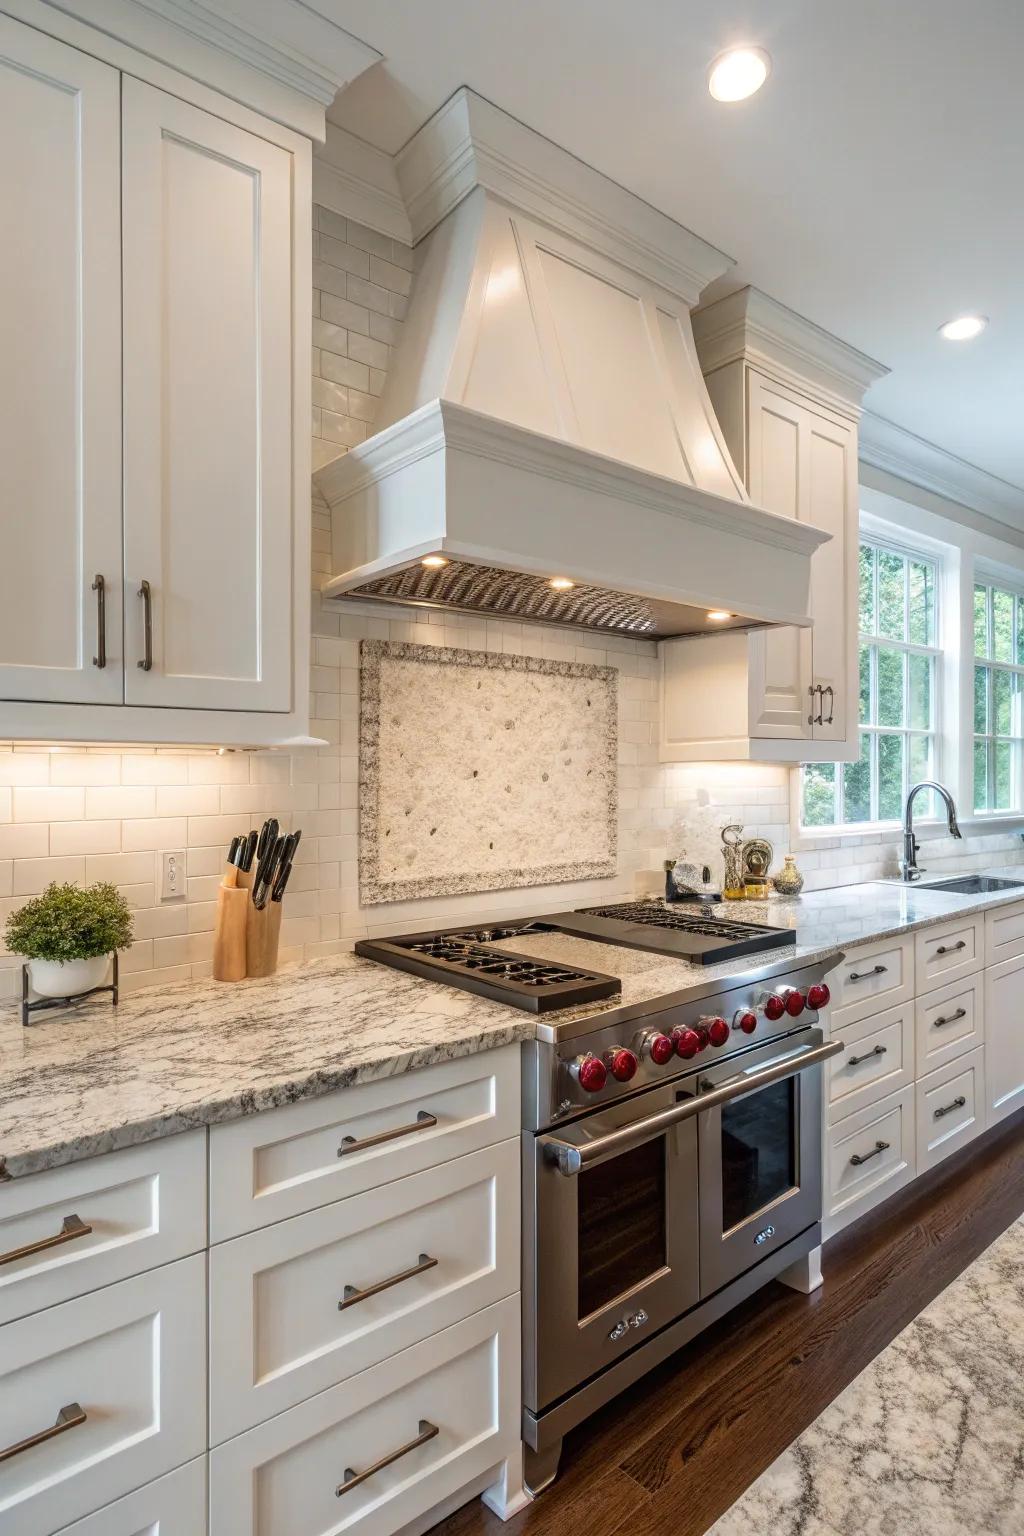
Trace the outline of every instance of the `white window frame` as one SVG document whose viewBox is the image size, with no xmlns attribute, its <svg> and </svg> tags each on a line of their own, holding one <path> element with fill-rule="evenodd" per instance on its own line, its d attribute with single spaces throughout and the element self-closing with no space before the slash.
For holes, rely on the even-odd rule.
<svg viewBox="0 0 1024 1536">
<path fill-rule="evenodd" d="M 975 569 L 970 592 L 970 648 L 967 663 L 969 675 L 971 708 L 970 799 L 972 817 L 994 823 L 1020 817 L 1024 808 L 1024 664 L 977 656 L 975 648 L 974 602 L 976 587 L 986 588 L 986 619 L 988 646 L 992 645 L 992 610 L 991 593 L 996 589 L 1014 600 L 1013 631 L 1015 650 L 1019 624 L 1024 633 L 1024 587 L 978 565 Z M 988 807 L 981 809 L 976 806 L 975 747 L 981 740 L 993 748 L 998 741 L 1011 744 L 1011 806 L 999 808 L 993 806 L 995 783 L 994 751 L 986 751 Z M 994 732 L 994 679 L 996 671 L 1018 679 L 1018 690 L 1013 711 L 1013 732 L 1008 736 Z M 974 695 L 975 671 L 980 666 L 988 669 L 987 705 L 988 731 L 979 733 L 974 727 Z"/>
</svg>

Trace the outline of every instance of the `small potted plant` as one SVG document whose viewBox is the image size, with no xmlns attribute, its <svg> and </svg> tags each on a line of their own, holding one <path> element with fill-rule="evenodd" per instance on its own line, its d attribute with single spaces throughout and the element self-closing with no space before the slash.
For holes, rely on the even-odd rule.
<svg viewBox="0 0 1024 1536">
<path fill-rule="evenodd" d="M 132 943 L 133 923 L 130 907 L 113 884 L 104 882 L 85 888 L 69 884 L 50 884 L 41 896 L 34 898 L 7 917 L 5 937 L 7 949 L 28 959 L 32 989 L 41 996 L 62 998 L 83 993 L 104 983 L 109 956 Z"/>
</svg>

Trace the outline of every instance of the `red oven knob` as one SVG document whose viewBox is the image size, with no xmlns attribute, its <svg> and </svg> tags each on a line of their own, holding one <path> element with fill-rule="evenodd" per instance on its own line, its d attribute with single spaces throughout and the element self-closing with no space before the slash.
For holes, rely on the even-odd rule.
<svg viewBox="0 0 1024 1536">
<path fill-rule="evenodd" d="M 830 1000 L 830 988 L 824 983 L 812 985 L 807 992 L 807 1005 L 814 1010 L 818 1010 L 826 1006 Z"/>
<path fill-rule="evenodd" d="M 750 1011 L 738 1011 L 734 1018 L 734 1027 L 749 1035 L 755 1032 L 758 1022 L 757 1015 Z"/>
<path fill-rule="evenodd" d="M 625 1048 L 617 1048 L 606 1053 L 605 1062 L 613 1077 L 620 1082 L 627 1082 L 635 1076 L 638 1068 L 638 1058 L 632 1050 Z"/>
<path fill-rule="evenodd" d="M 675 1050 L 679 1057 L 686 1059 L 691 1059 L 704 1049 L 707 1043 L 707 1038 L 702 1039 L 701 1033 L 697 1030 L 686 1028 L 674 1031 Z"/>
<path fill-rule="evenodd" d="M 715 1017 L 708 1022 L 708 1035 L 711 1045 L 717 1047 L 723 1046 L 729 1038 L 730 1028 L 725 1019 L 720 1017 Z"/>
<path fill-rule="evenodd" d="M 663 1033 L 656 1033 L 646 1036 L 643 1043 L 643 1048 L 654 1063 L 659 1066 L 667 1064 L 673 1058 L 676 1048 L 675 1042 L 672 1037 Z"/>
<path fill-rule="evenodd" d="M 603 1061 L 589 1054 L 578 1058 L 569 1069 L 585 1092 L 599 1092 L 604 1088 L 607 1080 L 607 1070 Z"/>
<path fill-rule="evenodd" d="M 777 994 L 770 994 L 764 1002 L 764 1012 L 767 1019 L 774 1022 L 781 1019 L 786 1010 L 786 1005 L 783 997 Z"/>
<path fill-rule="evenodd" d="M 800 1016 L 805 1009 L 806 1001 L 804 993 L 796 989 L 790 989 L 785 996 L 785 1010 L 793 1018 Z"/>
</svg>

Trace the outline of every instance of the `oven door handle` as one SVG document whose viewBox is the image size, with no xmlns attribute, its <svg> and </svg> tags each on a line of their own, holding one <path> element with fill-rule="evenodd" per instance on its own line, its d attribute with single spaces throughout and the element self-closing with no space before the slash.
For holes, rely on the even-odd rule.
<svg viewBox="0 0 1024 1536">
<path fill-rule="evenodd" d="M 797 1053 L 787 1054 L 785 1058 L 760 1070 L 731 1079 L 725 1084 L 693 1098 L 689 1098 L 634 1124 L 626 1126 L 578 1146 L 554 1136 L 540 1137 L 544 1158 L 556 1166 L 559 1173 L 569 1178 L 612 1156 L 632 1149 L 657 1137 L 680 1122 L 721 1106 L 737 1098 L 813 1067 L 845 1050 L 842 1041 L 830 1041 Z"/>
</svg>

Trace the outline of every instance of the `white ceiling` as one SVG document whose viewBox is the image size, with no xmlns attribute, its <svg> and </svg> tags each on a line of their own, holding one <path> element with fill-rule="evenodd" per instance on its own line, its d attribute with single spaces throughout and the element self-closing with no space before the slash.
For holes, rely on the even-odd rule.
<svg viewBox="0 0 1024 1536">
<path fill-rule="evenodd" d="M 558 0 L 314 0 L 317 7 L 385 56 L 341 95 L 329 114 L 335 122 L 391 153 L 461 84 L 465 83 L 725 250 L 738 261 L 728 286 L 750 282 L 888 366 L 893 372 L 870 390 L 868 408 L 1020 488 L 1024 486 L 1024 4 L 1015 0 L 692 0 Z M 768 48 L 775 67 L 764 90 L 742 105 L 715 104 L 705 89 L 706 64 L 722 47 L 747 40 Z M 973 343 L 950 345 L 936 335 L 942 321 L 968 311 L 990 315 L 989 329 Z"/>
</svg>

